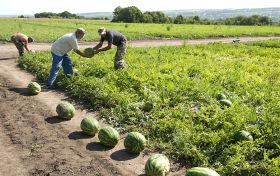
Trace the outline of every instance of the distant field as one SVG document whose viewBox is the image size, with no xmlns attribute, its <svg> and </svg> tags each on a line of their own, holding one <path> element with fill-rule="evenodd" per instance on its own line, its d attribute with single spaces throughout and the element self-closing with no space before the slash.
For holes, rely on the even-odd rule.
<svg viewBox="0 0 280 176">
<path fill-rule="evenodd" d="M 37 42 L 51 42 L 55 40 L 60 36 L 66 33 L 74 31 L 75 28 L 80 27 L 85 28 L 88 32 L 84 39 L 86 41 L 98 40 L 97 29 L 101 26 L 108 28 L 119 30 L 127 36 L 129 40 L 153 39 L 158 38 L 172 38 L 189 39 L 200 38 L 246 36 L 273 36 L 280 35 L 280 27 L 276 26 L 232 26 L 210 25 L 186 25 L 164 24 L 140 24 L 112 23 L 108 21 L 81 20 L 71 19 L 29 19 L 7 18 L 1 18 L 0 21 L 1 28 L 0 37 L 0 41 L 9 41 L 12 34 L 16 32 L 22 32 L 34 37 Z"/>
</svg>

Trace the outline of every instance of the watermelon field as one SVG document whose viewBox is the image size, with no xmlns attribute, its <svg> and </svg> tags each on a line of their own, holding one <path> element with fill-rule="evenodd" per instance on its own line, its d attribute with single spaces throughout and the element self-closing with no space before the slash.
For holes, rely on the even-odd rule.
<svg viewBox="0 0 280 176">
<path fill-rule="evenodd" d="M 129 66 L 125 69 L 114 72 L 113 65 L 114 50 L 98 54 L 90 59 L 84 59 L 72 53 L 73 65 L 77 72 L 72 78 L 65 77 L 62 70 L 59 74 L 56 85 L 58 89 L 64 91 L 73 98 L 84 104 L 90 109 L 99 112 L 99 116 L 122 134 L 133 131 L 141 132 L 148 139 L 148 146 L 147 150 L 166 154 L 171 159 L 186 169 L 197 166 L 212 168 L 221 175 L 244 176 L 242 175 L 276 176 L 280 175 L 280 92 L 280 40 L 265 41 L 233 44 L 213 43 L 205 45 L 195 45 L 169 46 L 154 48 L 136 48 L 128 47 L 125 59 Z M 279 27 L 253 27 L 209 26 L 199 31 L 200 26 L 173 25 L 175 31 L 171 32 L 165 30 L 166 25 L 148 25 L 140 30 L 140 25 L 130 24 L 126 28 L 124 24 L 116 24 L 104 22 L 104 25 L 125 31 L 130 39 L 136 39 L 160 37 L 189 38 L 199 38 L 223 36 L 256 35 L 278 35 Z M 94 25 L 91 21 L 77 22 L 69 21 L 69 26 L 62 27 L 59 23 L 50 23 L 46 20 L 42 20 L 44 24 L 36 25 L 37 20 L 27 22 L 16 19 L 10 21 L 11 27 L 5 24 L 5 29 L 19 27 L 24 32 L 36 33 L 52 26 L 52 30 L 44 35 L 36 36 L 39 41 L 52 41 L 60 34 L 76 26 L 85 25 L 93 35 L 87 35 L 86 40 L 95 40 L 97 36 L 93 31 L 100 23 Z M 33 73 L 40 82 L 46 82 L 51 64 L 51 57 L 48 51 L 29 53 L 19 60 L 19 65 L 28 71 Z M 0 38 L 3 42 L 7 39 L 8 33 L 2 32 Z M 227 104 L 220 100 L 219 95 L 226 99 Z M 1 19 L 0 23 L 6 20 Z"/>
<path fill-rule="evenodd" d="M 110 21 L 92 20 L 59 19 L 35 19 L 27 18 L 23 19 L 19 18 L 0 18 L 1 31 L 0 36 L 0 41 L 5 42 L 10 41 L 10 36 L 14 33 L 19 31 L 33 37 L 36 42 L 52 42 L 62 35 L 66 33 L 72 32 L 74 28 L 82 27 L 86 29 L 87 33 L 83 40 L 88 41 L 98 40 L 97 29 L 102 26 L 107 28 L 119 30 L 126 35 L 129 40 L 156 39 L 168 38 L 169 39 L 175 38 L 176 39 L 197 39 L 206 38 L 229 37 L 254 36 L 280 36 L 280 26 L 235 26 L 213 25 L 199 25 L 165 24 L 142 24 L 132 23 L 128 24 L 124 23 L 111 23 Z"/>
</svg>

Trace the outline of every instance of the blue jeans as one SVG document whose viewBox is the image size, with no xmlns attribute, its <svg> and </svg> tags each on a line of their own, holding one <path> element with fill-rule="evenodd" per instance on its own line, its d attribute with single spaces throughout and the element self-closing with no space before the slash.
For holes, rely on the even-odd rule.
<svg viewBox="0 0 280 176">
<path fill-rule="evenodd" d="M 72 62 L 69 56 L 66 54 L 62 56 L 59 56 L 53 53 L 51 53 L 52 55 L 52 68 L 51 68 L 49 77 L 48 81 L 48 85 L 53 85 L 53 83 L 54 83 L 58 73 L 61 66 L 62 65 L 64 72 L 67 75 L 71 75 L 73 74 L 72 63 Z"/>
</svg>

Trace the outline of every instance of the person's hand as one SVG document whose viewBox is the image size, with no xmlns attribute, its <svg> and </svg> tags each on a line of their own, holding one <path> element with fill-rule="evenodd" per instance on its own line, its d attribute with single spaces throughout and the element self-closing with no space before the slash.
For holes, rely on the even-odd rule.
<svg viewBox="0 0 280 176">
<path fill-rule="evenodd" d="M 94 54 L 98 54 L 100 51 L 99 50 L 95 50 L 94 53 Z"/>
</svg>

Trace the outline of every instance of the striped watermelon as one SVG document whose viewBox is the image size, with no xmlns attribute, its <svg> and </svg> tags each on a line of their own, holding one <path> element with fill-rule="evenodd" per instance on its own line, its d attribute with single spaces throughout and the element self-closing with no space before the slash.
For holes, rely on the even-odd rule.
<svg viewBox="0 0 280 176">
<path fill-rule="evenodd" d="M 147 176 L 166 176 L 168 173 L 170 169 L 170 164 L 168 159 L 165 155 L 161 154 L 153 154 L 147 161 L 145 167 L 145 171 Z"/>
<path fill-rule="evenodd" d="M 232 106 L 232 102 L 230 100 L 226 99 L 221 99 L 223 100 L 219 100 L 220 104 L 223 106 L 231 107 Z"/>
<path fill-rule="evenodd" d="M 94 118 L 90 116 L 86 117 L 81 121 L 81 122 L 80 126 L 83 132 L 84 133 L 88 135 L 95 135 L 98 131 L 100 127 L 98 121 Z"/>
<path fill-rule="evenodd" d="M 124 141 L 124 145 L 127 150 L 132 153 L 139 153 L 144 150 L 144 149 L 146 145 L 146 139 L 141 133 L 137 132 L 131 132 L 129 133 L 128 133 Z"/>
<path fill-rule="evenodd" d="M 73 117 L 74 117 L 75 112 L 75 108 L 74 107 L 71 103 L 67 102 L 62 102 L 58 104 L 56 108 L 56 111 L 59 117 L 64 118 L 69 120 L 70 119 Z"/>
<path fill-rule="evenodd" d="M 106 146 L 110 147 L 114 147 L 118 142 L 120 138 L 118 131 L 111 127 L 104 127 L 106 128 L 101 128 L 99 131 L 98 136 L 100 143 L 101 143 Z"/>
<path fill-rule="evenodd" d="M 41 86 L 36 82 L 30 82 L 27 87 L 29 93 L 33 95 L 36 95 L 40 93 L 41 91 Z"/>
<path fill-rule="evenodd" d="M 236 141 L 253 141 L 253 137 L 252 136 L 248 131 L 242 130 L 240 131 L 239 131 L 236 133 L 235 133 L 234 137 Z"/>
<path fill-rule="evenodd" d="M 92 48 L 85 48 L 83 51 L 83 52 L 86 57 L 90 57 L 90 58 L 94 56 L 95 52 L 96 51 Z"/>
<path fill-rule="evenodd" d="M 190 169 L 189 169 L 186 174 L 186 176 L 220 176 L 217 172 L 209 168 L 199 167 L 194 167 Z"/>
<path fill-rule="evenodd" d="M 218 99 L 216 100 L 222 100 L 227 98 L 225 94 L 221 93 L 219 93 L 216 98 Z"/>
</svg>

